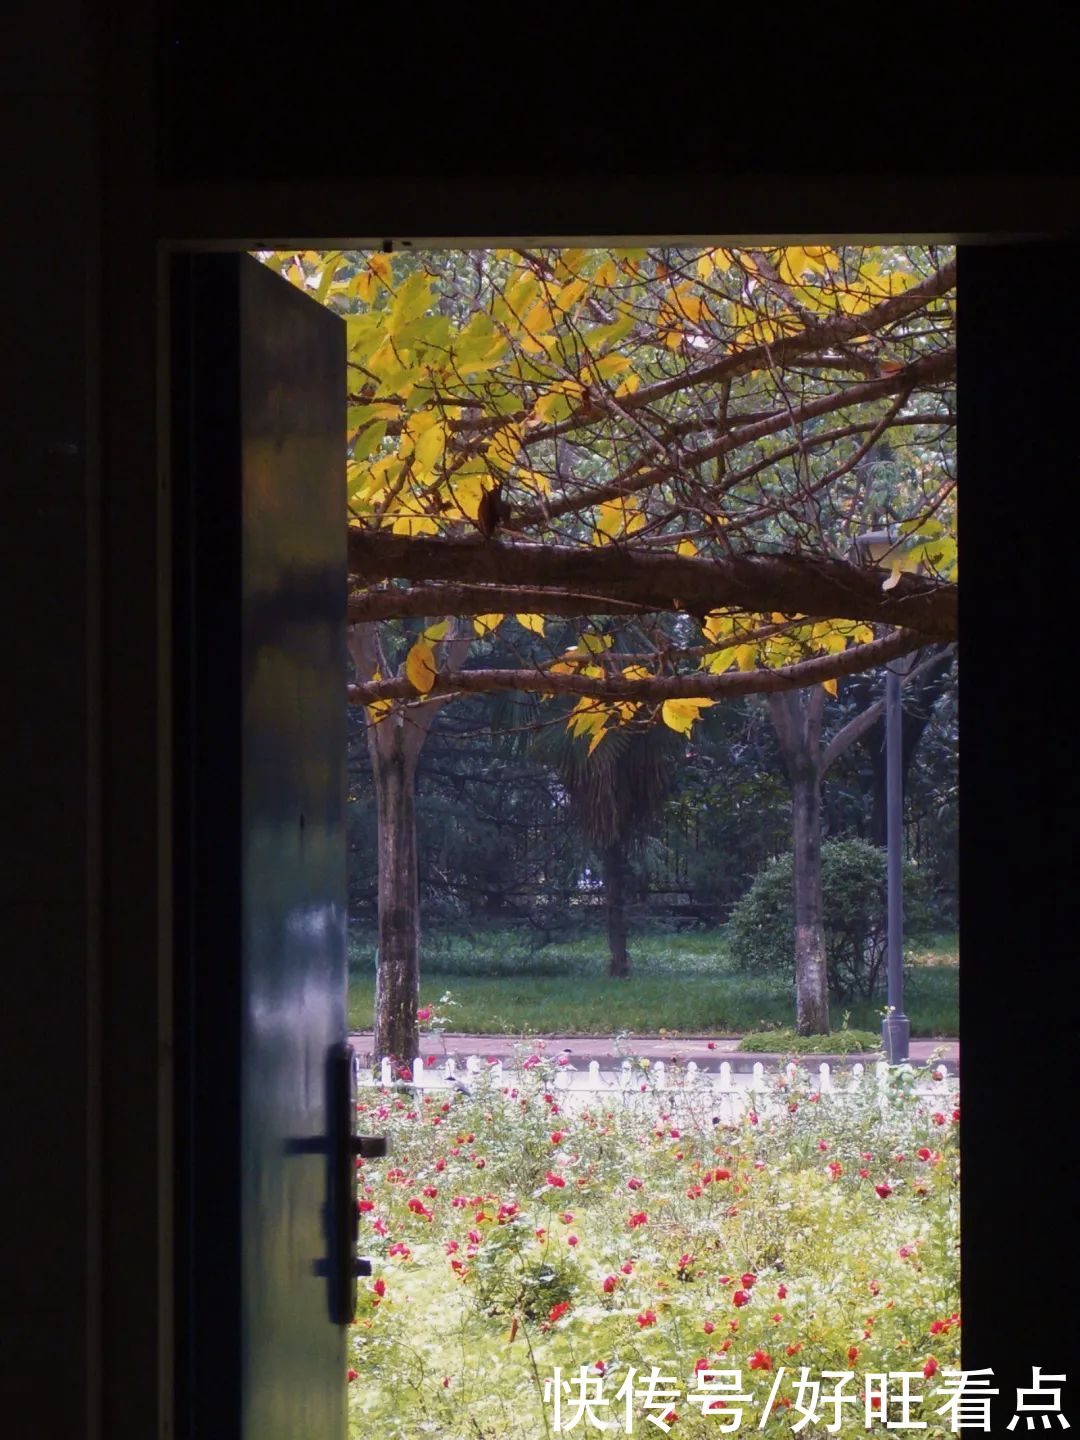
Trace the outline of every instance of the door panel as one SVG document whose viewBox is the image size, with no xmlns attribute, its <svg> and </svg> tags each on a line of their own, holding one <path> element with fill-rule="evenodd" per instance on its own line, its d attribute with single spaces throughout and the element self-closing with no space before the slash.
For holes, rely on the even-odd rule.
<svg viewBox="0 0 1080 1440">
<path fill-rule="evenodd" d="M 336 1256 L 328 1201 L 331 1057 L 345 1037 L 345 639 L 344 326 L 333 316 L 246 255 L 179 256 L 173 267 L 173 475 L 177 491 L 176 614 L 177 899 L 183 952 L 177 996 L 178 1330 L 180 1431 L 196 1440 L 335 1440 L 344 1433 L 345 1353 L 333 1288 Z"/>
</svg>

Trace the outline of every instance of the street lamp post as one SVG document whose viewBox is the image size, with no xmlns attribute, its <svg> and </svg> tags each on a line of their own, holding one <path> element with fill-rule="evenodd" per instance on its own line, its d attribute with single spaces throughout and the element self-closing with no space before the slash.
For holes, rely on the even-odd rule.
<svg viewBox="0 0 1080 1440">
<path fill-rule="evenodd" d="M 891 1065 L 906 1063 L 909 1057 L 910 1023 L 903 1009 L 903 954 L 902 829 L 903 819 L 901 678 L 895 662 L 885 666 L 887 902 L 887 1012 L 882 1025 L 882 1043 L 887 1062 Z M 898 547 L 898 533 L 892 528 L 860 535 L 855 542 L 859 555 L 876 564 Z"/>
<path fill-rule="evenodd" d="M 903 962 L 902 939 L 903 914 L 902 871 L 902 713 L 900 697 L 900 676 L 894 664 L 886 666 L 885 696 L 886 728 L 886 828 L 887 850 L 887 996 L 888 1012 L 882 1023 L 882 1039 L 886 1060 L 892 1065 L 906 1063 L 909 1054 L 910 1024 L 903 1007 Z"/>
</svg>

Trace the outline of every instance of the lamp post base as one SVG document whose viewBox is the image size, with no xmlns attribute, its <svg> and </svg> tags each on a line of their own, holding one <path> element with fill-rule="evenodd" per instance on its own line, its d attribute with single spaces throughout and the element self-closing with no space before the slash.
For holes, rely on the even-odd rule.
<svg viewBox="0 0 1080 1440">
<path fill-rule="evenodd" d="M 882 1021 L 882 1042 L 887 1064 L 896 1065 L 907 1063 L 909 1056 L 910 1023 L 905 1014 L 894 1013 Z"/>
</svg>

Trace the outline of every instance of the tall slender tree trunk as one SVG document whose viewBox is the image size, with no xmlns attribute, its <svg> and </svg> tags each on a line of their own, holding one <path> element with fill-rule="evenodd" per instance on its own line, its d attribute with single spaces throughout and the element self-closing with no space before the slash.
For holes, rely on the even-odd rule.
<svg viewBox="0 0 1080 1440">
<path fill-rule="evenodd" d="M 825 692 L 820 685 L 804 691 L 791 691 L 769 696 L 769 710 L 793 789 L 794 965 L 797 1032 L 804 1035 L 829 1033 L 827 961 L 822 910 L 821 847 L 821 779 L 823 767 L 820 741 Z"/>
<path fill-rule="evenodd" d="M 419 755 L 436 714 L 446 699 L 435 698 L 409 706 L 408 717 L 397 707 L 368 726 L 367 737 L 377 804 L 378 844 L 378 953 L 376 971 L 373 1050 L 376 1059 L 389 1057 L 400 1065 L 410 1065 L 419 1052 L 418 1009 L 420 965 L 419 875 L 416 824 L 416 779 Z M 381 661 L 375 625 L 358 624 L 350 629 L 349 644 L 358 677 L 369 680 Z M 463 661 L 469 646 L 469 633 L 453 633 L 440 648 L 444 662 L 452 669 Z"/>
<path fill-rule="evenodd" d="M 828 982 L 822 908 L 821 837 L 821 794 L 820 775 L 816 766 L 808 766 L 793 777 L 793 811 L 796 1025 L 799 1035 L 829 1034 Z"/>
<path fill-rule="evenodd" d="M 627 930 L 625 900 L 626 860 L 625 846 L 620 840 L 604 848 L 602 859 L 602 865 L 609 950 L 609 976 L 617 978 L 627 978 L 629 974 L 629 958 L 627 948 Z"/>
<path fill-rule="evenodd" d="M 420 928 L 415 799 L 418 745 L 410 744 L 408 732 L 401 725 L 378 736 L 372 747 L 373 773 L 377 804 L 379 860 L 378 899 L 378 959 L 375 990 L 374 1047 L 376 1056 L 388 1056 L 400 1063 L 410 1063 L 417 1053 L 419 1040 L 416 1017 L 419 995 Z"/>
</svg>

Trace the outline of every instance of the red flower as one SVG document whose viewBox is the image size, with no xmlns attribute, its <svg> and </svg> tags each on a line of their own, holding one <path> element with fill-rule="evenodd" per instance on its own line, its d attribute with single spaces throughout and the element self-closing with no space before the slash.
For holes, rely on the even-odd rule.
<svg viewBox="0 0 1080 1440">
<path fill-rule="evenodd" d="M 713 1180 L 719 1182 L 731 1179 L 731 1171 L 725 1168 L 720 1168 L 713 1171 Z"/>
<path fill-rule="evenodd" d="M 924 1161 L 929 1161 L 931 1158 L 933 1153 L 931 1149 L 927 1147 L 920 1147 L 916 1152 L 919 1158 Z"/>
<path fill-rule="evenodd" d="M 832 1180 L 838 1180 L 844 1171 L 841 1163 L 837 1161 L 830 1161 L 826 1168 Z"/>
<path fill-rule="evenodd" d="M 876 1192 L 881 1199 L 886 1199 L 893 1193 L 892 1188 L 887 1182 L 882 1182 L 874 1187 Z"/>
<path fill-rule="evenodd" d="M 796 1355 L 802 1349 L 802 1342 L 798 1342 L 793 1344 L 789 1344 L 786 1348 L 786 1354 L 790 1357 Z"/>
<path fill-rule="evenodd" d="M 628 1261 L 623 1264 L 620 1268 L 624 1274 L 629 1275 L 633 1273 L 633 1264 Z"/>
<path fill-rule="evenodd" d="M 645 1328 L 656 1323 L 656 1314 L 651 1310 L 647 1310 L 638 1314 L 636 1318 L 639 1327 Z"/>
<path fill-rule="evenodd" d="M 937 1126 L 943 1126 L 946 1122 L 946 1118 L 944 1114 L 940 1112 L 934 1112 L 931 1117 L 932 1123 Z"/>
<path fill-rule="evenodd" d="M 716 1045 L 714 1041 L 709 1041 L 706 1048 L 710 1050 L 716 1050 Z"/>
<path fill-rule="evenodd" d="M 754 1352 L 749 1361 L 749 1370 L 771 1370 L 772 1366 L 772 1359 L 767 1353 L 760 1349 Z"/>
<path fill-rule="evenodd" d="M 756 1281 L 756 1275 L 752 1273 L 744 1273 L 741 1277 L 741 1283 L 744 1288 L 748 1290 L 752 1288 Z"/>
<path fill-rule="evenodd" d="M 642 1180 L 636 1177 L 630 1177 L 627 1182 L 627 1188 L 633 1191 L 642 1188 L 643 1184 Z"/>
<path fill-rule="evenodd" d="M 575 1235 L 572 1234 L 567 1237 L 567 1244 L 572 1247 L 576 1246 L 579 1242 L 579 1238 Z"/>
<path fill-rule="evenodd" d="M 571 1212 L 563 1212 L 559 1217 L 560 1221 L 565 1224 L 568 1224 L 572 1222 L 574 1218 L 574 1214 Z"/>
<path fill-rule="evenodd" d="M 362 1200 L 358 1202 L 358 1210 L 362 1213 L 366 1213 L 374 1210 L 374 1202 L 367 1200 Z"/>
<path fill-rule="evenodd" d="M 347 1379 L 350 1383 L 359 1378 L 358 1373 L 355 1369 L 349 1368 L 347 1372 Z"/>
<path fill-rule="evenodd" d="M 546 1182 L 550 1185 L 557 1188 L 564 1188 L 566 1183 L 563 1177 L 549 1170 L 546 1174 Z"/>
<path fill-rule="evenodd" d="M 923 1374 L 925 1378 L 929 1379 L 936 1373 L 939 1367 L 935 1358 L 931 1355 L 927 1360 L 923 1368 Z"/>
<path fill-rule="evenodd" d="M 647 1214 L 644 1212 L 637 1212 L 630 1215 L 628 1221 L 629 1228 L 635 1228 L 647 1223 Z"/>
<path fill-rule="evenodd" d="M 788 1292 L 786 1287 L 782 1282 L 778 1287 L 776 1294 L 778 1299 L 786 1299 Z"/>
<path fill-rule="evenodd" d="M 858 1348 L 853 1345 L 847 1349 L 847 1360 L 852 1364 L 857 1360 L 859 1352 Z"/>
<path fill-rule="evenodd" d="M 608 1275 L 603 1282 L 603 1289 L 605 1293 L 610 1294 L 615 1290 L 618 1282 L 617 1277 L 613 1275 Z"/>
<path fill-rule="evenodd" d="M 481 1169 L 485 1168 L 486 1164 L 486 1160 L 482 1157 L 476 1159 L 475 1163 L 476 1169 Z"/>
<path fill-rule="evenodd" d="M 549 1322 L 553 1324 L 569 1311 L 571 1307 L 569 1301 L 564 1301 L 554 1304 L 549 1313 Z"/>
<path fill-rule="evenodd" d="M 705 1321 L 703 1327 L 704 1334 L 710 1334 L 714 1333 L 715 1327 L 714 1323 L 711 1321 Z"/>
<path fill-rule="evenodd" d="M 748 1304 L 751 1298 L 750 1294 L 745 1290 L 740 1289 L 735 1292 L 732 1298 L 734 1306 L 742 1307 Z"/>
<path fill-rule="evenodd" d="M 432 1011 L 431 1007 L 424 1007 L 417 1010 L 416 1017 L 419 1022 L 427 1022 L 431 1017 Z"/>
<path fill-rule="evenodd" d="M 373 1287 L 374 1293 L 380 1297 L 385 1296 L 386 1288 L 385 1281 L 381 1278 L 374 1280 Z"/>
<path fill-rule="evenodd" d="M 565 1133 L 560 1130 L 557 1130 L 550 1133 L 550 1142 L 554 1145 L 559 1145 L 565 1137 Z"/>
</svg>

